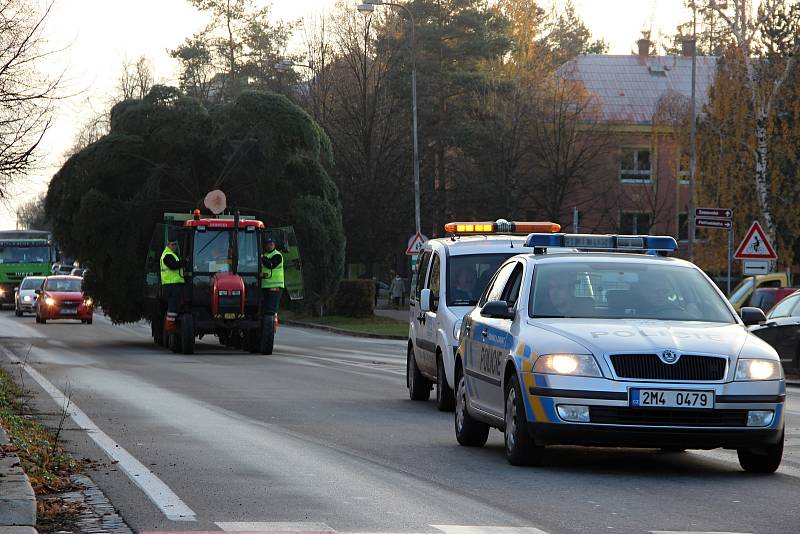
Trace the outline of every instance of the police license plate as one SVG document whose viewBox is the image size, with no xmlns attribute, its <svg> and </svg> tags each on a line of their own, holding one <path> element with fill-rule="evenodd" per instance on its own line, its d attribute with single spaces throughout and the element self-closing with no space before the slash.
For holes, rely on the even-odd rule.
<svg viewBox="0 0 800 534">
<path fill-rule="evenodd" d="M 77 309 L 63 309 L 59 312 L 63 315 L 76 315 L 77 313 Z"/>
<path fill-rule="evenodd" d="M 682 390 L 641 389 L 631 388 L 629 395 L 630 406 L 637 407 L 710 409 L 714 408 L 714 391 Z"/>
</svg>

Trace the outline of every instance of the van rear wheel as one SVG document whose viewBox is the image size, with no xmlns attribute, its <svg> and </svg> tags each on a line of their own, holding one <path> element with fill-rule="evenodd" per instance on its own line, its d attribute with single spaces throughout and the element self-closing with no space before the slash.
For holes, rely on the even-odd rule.
<svg viewBox="0 0 800 534">
<path fill-rule="evenodd" d="M 410 399 L 417 401 L 426 401 L 430 399 L 431 383 L 421 373 L 417 367 L 413 347 L 409 345 L 407 356 L 407 367 L 406 371 L 407 383 Z"/>
<path fill-rule="evenodd" d="M 438 353 L 437 360 L 437 370 L 436 393 L 436 403 L 438 411 L 450 412 L 454 410 L 455 404 L 455 397 L 453 391 L 449 386 L 447 382 L 442 355 Z"/>
</svg>

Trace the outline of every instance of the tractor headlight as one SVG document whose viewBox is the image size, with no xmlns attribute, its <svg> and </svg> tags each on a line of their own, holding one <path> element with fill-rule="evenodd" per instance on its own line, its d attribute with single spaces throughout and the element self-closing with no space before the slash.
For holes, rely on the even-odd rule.
<svg viewBox="0 0 800 534">
<path fill-rule="evenodd" d="M 559 353 L 542 355 L 538 358 L 534 366 L 534 372 L 539 373 L 577 376 L 596 377 L 602 377 L 602 374 L 593 356 L 580 354 L 562 354 Z"/>
</svg>

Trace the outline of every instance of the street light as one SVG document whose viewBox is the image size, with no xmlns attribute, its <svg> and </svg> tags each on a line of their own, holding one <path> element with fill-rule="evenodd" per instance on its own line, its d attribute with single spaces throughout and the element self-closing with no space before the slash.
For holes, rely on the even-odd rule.
<svg viewBox="0 0 800 534">
<path fill-rule="evenodd" d="M 415 225 L 417 234 L 421 234 L 420 199 L 420 178 L 418 144 L 417 109 L 416 55 L 415 27 L 416 23 L 413 14 L 405 5 L 396 3 L 386 2 L 382 0 L 365 0 L 357 6 L 357 10 L 365 15 L 374 12 L 374 6 L 378 5 L 382 5 L 399 8 L 407 14 L 411 23 L 411 44 L 412 66 L 412 111 L 413 153 L 414 184 L 415 206 Z"/>
</svg>

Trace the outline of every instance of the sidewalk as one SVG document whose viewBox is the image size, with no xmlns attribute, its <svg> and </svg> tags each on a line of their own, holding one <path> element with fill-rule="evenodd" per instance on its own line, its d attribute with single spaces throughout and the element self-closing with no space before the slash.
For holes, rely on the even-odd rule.
<svg viewBox="0 0 800 534">
<path fill-rule="evenodd" d="M 4 447 L 10 444 L 4 429 L 0 426 L 0 534 L 36 534 L 36 498 L 27 476 L 21 467 L 19 460 L 16 454 L 4 451 Z"/>
</svg>

